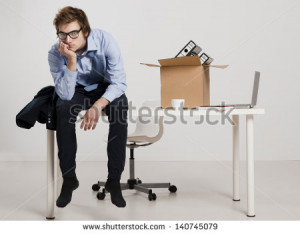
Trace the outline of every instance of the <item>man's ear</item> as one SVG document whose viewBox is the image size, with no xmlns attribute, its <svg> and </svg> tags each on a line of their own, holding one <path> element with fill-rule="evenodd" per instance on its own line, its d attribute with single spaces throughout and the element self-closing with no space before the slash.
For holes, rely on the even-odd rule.
<svg viewBox="0 0 300 234">
<path fill-rule="evenodd" d="M 88 37 L 88 33 L 87 31 L 84 35 L 85 39 L 86 38 Z"/>
</svg>

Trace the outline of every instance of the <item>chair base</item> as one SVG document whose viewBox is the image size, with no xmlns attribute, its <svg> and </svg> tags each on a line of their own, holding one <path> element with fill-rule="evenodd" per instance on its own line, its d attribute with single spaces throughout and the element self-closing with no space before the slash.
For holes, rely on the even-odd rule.
<svg viewBox="0 0 300 234">
<path fill-rule="evenodd" d="M 169 183 L 142 183 L 142 181 L 137 178 L 138 179 L 129 179 L 128 178 L 127 183 L 120 183 L 121 187 L 121 190 L 135 190 L 148 194 L 148 198 L 151 202 L 152 201 L 156 200 L 156 194 L 152 192 L 152 188 L 168 188 L 171 193 L 175 193 L 177 190 L 176 186 Z M 102 192 L 97 192 L 97 197 L 99 200 L 103 200 L 105 198 L 105 194 L 109 192 L 104 188 L 106 182 L 100 181 L 98 181 L 98 183 L 93 185 L 92 188 L 95 191 L 99 191 L 102 185 Z"/>
<path fill-rule="evenodd" d="M 169 183 L 142 183 L 142 182 L 139 178 L 135 179 L 135 172 L 134 159 L 135 161 L 134 154 L 134 149 L 138 147 L 151 145 L 153 143 L 136 144 L 136 142 L 133 143 L 129 144 L 126 146 L 130 148 L 129 169 L 129 178 L 126 183 L 120 183 L 121 187 L 121 190 L 135 190 L 148 194 L 148 198 L 151 202 L 152 201 L 156 200 L 156 194 L 152 192 L 152 188 L 168 188 L 171 193 L 175 193 L 177 190 L 176 186 Z M 97 193 L 97 197 L 99 200 L 103 200 L 105 198 L 105 194 L 108 193 L 105 189 L 105 183 L 107 182 L 99 181 L 98 182 L 98 183 L 93 185 L 92 188 L 95 191 L 99 191 L 101 187 L 102 186 L 103 186 L 102 191 Z"/>
</svg>

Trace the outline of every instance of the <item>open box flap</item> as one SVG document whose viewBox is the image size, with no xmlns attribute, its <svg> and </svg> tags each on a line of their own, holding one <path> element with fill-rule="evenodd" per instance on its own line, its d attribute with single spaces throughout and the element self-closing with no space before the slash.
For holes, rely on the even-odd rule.
<svg viewBox="0 0 300 234">
<path fill-rule="evenodd" d="M 140 64 L 152 67 L 160 67 L 160 65 L 151 64 L 145 63 L 140 63 Z"/>
<path fill-rule="evenodd" d="M 228 67 L 230 65 L 202 65 L 205 67 L 212 67 L 224 69 Z"/>
</svg>

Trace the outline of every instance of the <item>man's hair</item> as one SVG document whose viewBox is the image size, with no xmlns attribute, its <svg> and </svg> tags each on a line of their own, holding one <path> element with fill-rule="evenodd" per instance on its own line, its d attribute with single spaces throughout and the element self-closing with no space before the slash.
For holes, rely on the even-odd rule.
<svg viewBox="0 0 300 234">
<path fill-rule="evenodd" d="M 67 24 L 77 20 L 79 24 L 82 29 L 82 31 L 84 34 L 88 32 L 89 35 L 90 31 L 91 31 L 87 16 L 86 15 L 84 11 L 78 8 L 70 7 L 72 6 L 68 6 L 59 10 L 59 11 L 56 15 L 55 19 L 54 19 L 53 23 L 58 33 L 59 29 L 59 26 L 62 24 Z"/>
</svg>

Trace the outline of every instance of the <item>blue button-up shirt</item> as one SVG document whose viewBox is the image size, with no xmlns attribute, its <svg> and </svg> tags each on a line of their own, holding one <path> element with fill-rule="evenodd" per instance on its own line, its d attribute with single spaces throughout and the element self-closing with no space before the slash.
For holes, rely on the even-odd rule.
<svg viewBox="0 0 300 234">
<path fill-rule="evenodd" d="M 122 95 L 125 91 L 127 87 L 126 82 L 126 75 L 124 69 L 123 60 L 121 56 L 120 50 L 114 38 L 108 33 L 99 29 L 92 29 L 87 39 L 87 49 L 81 55 L 77 55 L 77 71 L 70 71 L 67 66 L 68 59 L 58 51 L 58 42 L 52 46 L 48 53 L 48 60 L 50 67 L 50 71 L 54 80 L 55 88 L 57 95 L 63 100 L 71 100 L 75 91 L 75 86 L 79 84 L 84 86 L 88 92 L 97 88 L 98 84 L 109 83 L 109 85 L 102 96 L 111 102 Z"/>
</svg>

